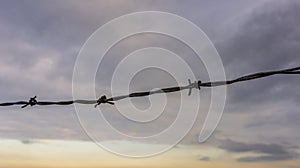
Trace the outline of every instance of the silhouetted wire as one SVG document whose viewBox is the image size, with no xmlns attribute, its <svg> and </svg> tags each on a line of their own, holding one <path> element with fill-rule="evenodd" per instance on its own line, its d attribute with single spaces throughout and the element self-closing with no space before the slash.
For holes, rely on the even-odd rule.
<svg viewBox="0 0 300 168">
<path fill-rule="evenodd" d="M 166 93 L 175 92 L 188 89 L 189 91 L 188 95 L 190 95 L 193 88 L 194 89 L 195 88 L 200 90 L 201 87 L 214 87 L 233 84 L 234 83 L 252 80 L 278 74 L 300 74 L 300 67 L 294 67 L 296 68 L 285 69 L 276 71 L 272 71 L 262 72 L 252 74 L 243 76 L 232 80 L 222 81 L 208 82 L 202 83 L 201 81 L 197 81 L 193 83 L 192 84 L 190 80 L 188 80 L 189 84 L 185 86 L 178 86 L 174 87 L 162 88 L 152 91 L 138 92 L 131 93 L 127 95 L 124 95 L 108 98 L 104 95 L 102 96 L 97 100 L 80 100 L 58 101 L 38 101 L 36 100 L 36 96 L 30 98 L 29 101 L 22 101 L 12 102 L 0 103 L 0 106 L 5 106 L 22 105 L 21 108 L 24 108 L 28 106 L 41 105 L 70 105 L 75 103 L 80 104 L 94 104 L 96 108 L 99 104 L 105 104 L 107 103 L 113 105 L 115 101 L 118 101 L 127 98 L 148 96 L 154 94 Z"/>
</svg>

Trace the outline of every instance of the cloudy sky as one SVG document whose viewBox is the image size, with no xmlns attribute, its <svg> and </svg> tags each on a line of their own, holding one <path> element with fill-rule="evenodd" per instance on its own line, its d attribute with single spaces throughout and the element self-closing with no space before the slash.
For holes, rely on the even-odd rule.
<svg viewBox="0 0 300 168">
<path fill-rule="evenodd" d="M 215 46 L 222 60 L 226 75 L 229 79 L 254 72 L 294 67 L 300 65 L 300 20 L 300 3 L 296 0 L 254 0 L 178 1 L 155 1 L 135 1 L 131 0 L 125 1 L 46 1 L 30 0 L 24 1 L 0 0 L 0 102 L 24 100 L 37 94 L 39 100 L 61 100 L 72 99 L 72 79 L 74 66 L 79 52 L 86 40 L 100 27 L 114 18 L 134 12 L 154 10 L 173 13 L 191 21 L 203 30 Z M 221 121 L 213 135 L 206 143 L 198 144 L 197 139 L 210 105 L 210 90 L 203 88 L 201 92 L 201 105 L 195 125 L 180 143 L 168 151 L 153 157 L 138 159 L 123 157 L 110 153 L 93 143 L 82 128 L 77 118 L 74 106 L 31 107 L 24 109 L 17 107 L 0 107 L 0 167 L 88 167 L 177 167 L 187 166 L 192 167 L 258 167 L 298 168 L 300 164 L 299 154 L 300 150 L 300 123 L 299 100 L 300 94 L 299 77 L 290 75 L 281 75 L 232 85 L 227 88 L 227 100 Z M 162 35 L 149 33 L 132 36 L 121 41 L 109 50 L 101 63 L 95 80 L 97 96 L 105 94 L 109 95 L 111 76 L 118 62 L 137 49 L 148 47 L 160 47 L 165 48 L 181 56 L 190 66 L 196 77 L 204 81 L 209 80 L 204 65 L 189 48 L 176 39 Z M 108 121 L 118 130 L 128 135 L 149 136 L 163 130 L 175 120 L 180 100 L 180 93 L 171 93 L 168 97 L 165 113 L 152 123 L 141 125 L 123 119 L 113 106 L 104 105 L 101 110 Z M 134 91 L 174 85 L 177 81 L 165 72 L 154 70 L 147 70 L 136 75 L 129 90 Z M 106 143 L 124 149 L 133 143 L 149 149 L 166 143 L 148 144 L 140 144 L 116 138 L 110 132 L 94 129 L 94 133 L 102 137 Z M 149 98 L 131 100 L 136 107 L 142 109 L 149 107 Z M 83 88 L 91 85 L 94 81 L 84 81 Z M 91 120 L 91 125 L 102 125 L 96 120 Z"/>
</svg>

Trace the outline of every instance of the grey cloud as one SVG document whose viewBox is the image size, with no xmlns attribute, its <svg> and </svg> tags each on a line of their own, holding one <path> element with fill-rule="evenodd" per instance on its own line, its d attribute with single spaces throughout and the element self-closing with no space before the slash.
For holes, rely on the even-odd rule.
<svg viewBox="0 0 300 168">
<path fill-rule="evenodd" d="M 42 141 L 38 140 L 28 139 L 27 139 L 20 140 L 21 143 L 27 145 L 27 144 L 31 144 L 42 143 Z"/>
<path fill-rule="evenodd" d="M 38 108 L 25 109 L 21 110 L 15 108 L 1 109 L 1 123 L 0 136 L 4 138 L 12 138 L 24 140 L 26 144 L 26 140 L 43 139 L 49 139 L 84 140 L 88 140 L 88 137 L 84 134 L 83 130 L 77 120 L 72 108 L 64 107 L 62 112 L 62 108 L 56 107 L 50 107 L 46 109 Z"/>
<path fill-rule="evenodd" d="M 298 123 L 300 120 L 300 115 L 298 112 L 298 110 L 292 110 L 288 111 L 284 111 L 280 113 L 266 114 L 261 114 L 261 116 L 259 117 L 255 117 L 252 122 L 248 123 L 245 124 L 245 127 L 248 128 L 256 128 L 268 125 L 271 126 L 281 125 L 285 127 L 287 127 L 300 128 L 299 124 Z"/>
<path fill-rule="evenodd" d="M 202 161 L 210 161 L 211 160 L 210 157 L 206 156 L 202 157 L 201 157 L 197 160 Z"/>
<path fill-rule="evenodd" d="M 233 78 L 242 75 L 255 72 L 278 69 L 289 67 L 298 66 L 300 62 L 299 56 L 300 32 L 298 28 L 300 23 L 298 18 L 300 14 L 300 5 L 299 1 L 271 1 L 253 9 L 246 15 L 236 18 L 234 23 L 231 26 L 231 31 L 228 36 L 216 44 L 219 52 L 224 62 L 226 71 L 228 78 Z M 227 105 L 222 119 L 218 129 L 224 133 L 229 134 L 231 138 L 238 137 L 244 140 L 261 140 L 272 143 L 279 140 L 293 142 L 299 144 L 299 138 L 298 134 L 299 126 L 299 109 L 298 105 L 300 93 L 299 90 L 299 77 L 291 75 L 280 75 L 266 78 L 232 85 L 228 87 L 227 98 Z"/>
<path fill-rule="evenodd" d="M 294 154 L 286 154 L 282 155 L 278 154 L 280 155 L 263 156 L 255 157 L 244 157 L 237 159 L 237 161 L 242 162 L 256 162 L 273 161 L 277 161 L 288 160 L 293 159 L 295 158 Z"/>
<path fill-rule="evenodd" d="M 51 100 L 58 99 L 63 99 L 71 94 L 71 81 L 73 66 L 76 59 L 76 55 L 80 47 L 92 32 L 107 21 L 122 14 L 135 11 L 140 9 L 133 9 L 129 2 L 123 3 L 117 1 L 113 2 L 95 2 L 88 3 L 79 1 L 70 3 L 72 1 L 54 1 L 50 2 L 30 1 L 20 3 L 16 1 L 1 1 L 0 9 L 1 26 L 0 30 L 1 38 L 1 49 L 0 53 L 2 73 L 0 77 L 1 86 L 0 90 L 2 94 L 1 101 L 11 101 L 21 99 L 28 99 L 29 95 L 37 95 L 39 100 L 46 99 Z M 77 121 L 71 116 L 74 109 L 69 109 L 53 108 L 47 107 L 51 111 L 41 113 L 35 108 L 28 110 L 31 113 L 19 113 L 19 111 L 13 111 L 12 108 L 0 109 L 8 113 L 2 114 L 3 125 L 7 125 L 10 130 L 1 130 L 1 136 L 17 138 L 21 136 L 36 138 L 46 138 L 63 139 L 73 138 L 82 139 L 86 138 L 79 130 Z M 43 73 L 42 69 L 47 68 L 43 65 L 39 68 L 30 70 L 43 59 L 48 59 L 53 63 L 50 70 Z M 141 3 L 139 8 L 151 8 L 145 4 Z M 126 125 L 126 123 L 119 123 L 119 125 Z M 98 10 L 100 6 L 104 10 Z M 110 118 L 115 117 L 111 114 Z"/>
<path fill-rule="evenodd" d="M 240 75 L 266 70 L 279 69 L 287 67 L 291 67 L 299 65 L 300 60 L 298 54 L 300 50 L 298 46 L 300 43 L 300 32 L 298 28 L 300 24 L 298 17 L 300 14 L 300 3 L 297 1 L 284 1 L 276 3 L 270 2 L 256 8 L 245 18 L 236 19 L 237 26 L 232 29 L 232 36 L 226 39 L 220 43 L 216 44 L 222 58 L 226 67 L 227 73 L 230 78 L 238 77 Z M 240 84 L 231 86 L 229 88 L 229 100 L 231 104 L 240 103 L 244 106 L 242 102 L 251 103 L 257 105 L 272 101 L 278 101 L 283 99 L 292 101 L 299 97 L 299 93 L 294 91 L 299 89 L 299 78 L 292 76 L 276 76 Z"/>
<path fill-rule="evenodd" d="M 276 161 L 289 160 L 294 159 L 298 157 L 298 153 L 297 153 L 291 149 L 292 147 L 287 145 L 275 144 L 255 143 L 248 143 L 240 142 L 229 139 L 224 139 L 226 140 L 221 140 L 220 143 L 219 148 L 220 148 L 232 153 L 239 153 L 252 152 L 262 155 L 260 156 L 249 156 L 242 157 L 237 159 L 237 161 L 242 162 L 248 162 L 267 161 Z"/>
<path fill-rule="evenodd" d="M 193 21 L 202 28 L 216 44 L 224 63 L 229 77 L 234 77 L 262 70 L 282 68 L 299 63 L 298 48 L 299 41 L 298 2 L 286 1 L 282 4 L 266 4 L 261 6 L 244 16 L 244 12 L 258 3 L 251 0 L 241 2 L 237 1 L 187 1 L 183 2 L 165 1 L 126 1 L 126 3 L 117 1 L 110 2 L 98 1 L 28 1 L 24 2 L 10 1 L 1 1 L 0 10 L 1 25 L 0 29 L 1 39 L 1 63 L 16 71 L 17 75 L 8 80 L 6 76 L 0 78 L 1 85 L 0 90 L 2 94 L 1 101 L 20 99 L 26 99 L 33 94 L 38 94 L 38 99 L 52 99 L 68 97 L 71 93 L 70 86 L 66 81 L 64 89 L 59 90 L 56 81 L 60 79 L 71 80 L 73 67 L 80 47 L 92 32 L 109 20 L 120 15 L 132 12 L 146 10 L 160 10 L 175 13 Z M 42 110 L 35 107 L 24 112 L 11 108 L 1 109 L 1 125 L 9 126 L 7 130 L 1 129 L 0 133 L 1 137 L 10 137 L 17 138 L 24 136 L 30 138 L 78 139 L 87 139 L 73 115 L 74 109 L 70 108 L 65 108 L 48 107 Z M 238 113 L 242 113 L 251 106 L 256 106 L 260 108 L 264 104 L 269 103 L 274 107 L 278 101 L 298 101 L 299 94 L 299 78 L 282 76 L 230 86 L 228 106 Z M 191 66 L 202 71 L 197 74 L 200 80 L 207 80 L 205 68 L 199 68 L 202 64 L 195 60 L 187 47 L 178 47 L 179 42 L 175 42 L 171 39 L 155 36 L 151 37 L 142 36 L 133 40 L 128 39 L 108 53 L 107 61 L 104 66 L 103 78 L 97 78 L 106 82 L 112 71 L 111 65 L 115 65 L 120 57 L 140 47 L 146 47 L 150 45 L 154 45 L 167 48 L 185 58 Z M 36 65 L 38 60 L 48 58 L 54 61 L 53 68 L 49 73 L 43 75 L 47 80 L 37 84 L 30 80 L 20 80 L 29 67 Z M 107 117 L 115 126 L 126 131 L 140 131 L 145 129 L 133 125 L 131 129 L 129 124 L 120 120 L 116 113 L 108 113 L 115 110 L 104 107 L 107 112 Z M 197 124 L 185 140 L 189 144 L 196 144 L 202 121 L 205 117 L 206 109 L 202 109 Z M 241 124 L 238 116 L 233 116 L 230 120 L 238 121 L 233 125 L 223 125 L 222 129 L 227 129 L 235 128 L 234 135 L 238 137 L 238 132 L 245 128 L 238 129 L 236 125 Z M 147 135 L 163 125 L 156 124 L 150 130 L 144 131 Z M 201 89 L 202 101 L 209 98 L 204 94 L 207 90 Z M 40 77 L 34 76 L 35 82 L 41 81 Z M 237 16 L 241 16 L 238 20 L 228 22 Z M 171 119 L 167 115 L 168 122 L 163 122 L 166 126 Z M 104 137 L 110 132 L 100 132 Z M 29 48 L 22 48 L 24 44 L 28 44 Z M 289 120 L 294 123 L 299 123 L 295 120 Z M 291 129 L 298 128 L 294 124 Z M 289 118 L 296 118 L 291 114 Z M 247 119 L 247 123 L 254 122 Z M 289 107 L 295 109 L 296 105 Z M 34 71 L 30 75 L 36 75 Z M 275 118 L 273 124 L 277 124 Z M 169 108 L 170 114 L 173 109 Z"/>
</svg>

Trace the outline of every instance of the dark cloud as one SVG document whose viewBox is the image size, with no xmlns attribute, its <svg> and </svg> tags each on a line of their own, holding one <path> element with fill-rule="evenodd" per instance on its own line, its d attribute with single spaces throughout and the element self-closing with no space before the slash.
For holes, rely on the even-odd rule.
<svg viewBox="0 0 300 168">
<path fill-rule="evenodd" d="M 41 143 L 41 141 L 29 139 L 23 139 L 25 140 L 21 140 L 19 141 L 23 144 L 27 144 L 25 145 L 29 144 L 32 144 Z"/>
<path fill-rule="evenodd" d="M 219 148 L 220 148 L 232 153 L 238 153 L 253 152 L 258 154 L 262 156 L 249 156 L 242 157 L 237 159 L 237 161 L 242 162 L 247 162 L 268 161 L 276 161 L 289 160 L 294 159 L 298 157 L 298 154 L 291 149 L 292 147 L 287 145 L 275 144 L 254 143 L 248 143 L 240 142 L 229 139 L 224 139 L 226 140 L 221 140 L 220 143 Z"/>
<path fill-rule="evenodd" d="M 202 157 L 201 157 L 197 160 L 202 161 L 210 161 L 211 160 L 210 157 L 204 156 Z"/>
<path fill-rule="evenodd" d="M 300 25 L 299 19 L 300 11 L 300 5 L 299 1 L 283 1 L 276 3 L 270 2 L 258 7 L 249 13 L 247 17 L 242 17 L 236 20 L 236 26 L 232 28 L 232 36 L 217 44 L 218 49 L 226 67 L 227 73 L 230 78 L 237 77 L 241 75 L 261 71 L 279 69 L 289 67 L 298 66 L 300 62 L 300 58 L 298 54 L 300 50 L 299 46 L 300 42 L 300 31 L 298 28 Z M 292 76 L 276 76 L 267 78 L 238 84 L 229 87 L 229 103 L 233 104 L 240 103 L 244 106 L 246 104 L 252 103 L 256 105 L 283 100 L 295 101 L 299 96 L 299 92 L 295 92 L 294 90 L 299 90 L 299 78 Z"/>
<path fill-rule="evenodd" d="M 299 66 L 300 62 L 299 52 L 300 54 L 300 30 L 298 29 L 300 23 L 298 18 L 300 14 L 300 5 L 299 1 L 271 1 L 258 6 L 250 11 L 245 15 L 236 18 L 232 24 L 228 36 L 224 36 L 224 40 L 217 43 L 217 48 L 224 62 L 226 72 L 229 78 L 234 78 L 246 74 L 262 71 L 280 69 Z M 232 85 L 228 87 L 226 107 L 219 128 L 224 134 L 229 134 L 231 138 L 237 138 L 245 140 L 257 141 L 262 141 L 272 143 L 280 141 L 287 141 L 299 144 L 299 138 L 298 133 L 299 127 L 299 109 L 298 105 L 300 94 L 299 76 L 290 75 L 279 75 Z"/>
<path fill-rule="evenodd" d="M 27 2 L 5 1 L 0 1 L 0 18 L 1 22 L 0 33 L 1 37 L 0 44 L 0 65 L 1 69 L 0 78 L 0 82 L 1 102 L 20 100 L 27 100 L 30 95 L 37 95 L 39 100 L 44 100 L 69 99 L 71 96 L 71 84 L 72 72 L 77 54 L 81 46 L 85 41 L 95 30 L 108 21 L 114 18 L 128 13 L 146 10 L 158 10 L 175 13 L 197 22 L 197 24 L 204 26 L 208 33 L 212 35 L 219 26 L 215 26 L 219 19 L 223 21 L 233 16 L 238 8 L 247 8 L 251 1 L 238 2 L 232 3 L 234 10 L 220 7 L 213 3 L 206 1 L 199 2 L 191 1 L 186 3 L 171 1 L 142 2 L 128 1 L 126 3 L 117 1 L 108 2 L 98 1 L 85 2 L 79 1 L 46 1 L 42 2 L 33 0 Z M 13 108 L 9 108 L 1 109 L 2 115 L 2 127 L 7 126 L 10 130 L 1 129 L 0 134 L 3 137 L 7 137 L 18 138 L 23 136 L 31 138 L 47 138 L 62 139 L 67 138 L 82 139 L 82 135 L 79 130 L 77 121 L 71 116 L 73 109 L 49 107 L 49 112 L 38 113 L 37 107 L 28 110 L 28 113 L 21 113 Z M 164 41 L 156 44 L 161 47 L 168 48 L 178 54 L 184 56 L 193 67 L 199 66 L 199 62 L 195 62 L 194 59 L 189 59 L 192 51 L 186 52 L 189 47 L 180 48 L 174 43 L 180 43 L 173 39 L 154 36 L 152 43 L 159 41 Z M 139 46 L 144 47 L 149 47 L 149 39 L 143 36 L 134 42 L 130 41 L 125 41 L 123 47 L 129 49 Z M 126 54 L 124 48 L 113 48 L 116 56 L 122 56 Z M 126 122 L 114 121 L 128 130 Z M 104 73 L 110 75 L 112 68 L 107 66 Z M 230 11 L 229 15 L 216 14 L 217 9 L 224 14 Z M 116 60 L 112 55 L 108 55 L 110 59 Z M 155 126 L 162 128 L 158 123 Z M 115 117 L 110 114 L 110 118 Z M 213 17 L 214 22 L 211 21 Z"/>
<path fill-rule="evenodd" d="M 253 4 L 258 3 L 251 0 L 245 1 L 219 1 L 189 1 L 185 2 L 163 1 L 141 1 L 112 2 L 92 1 L 88 2 L 74 1 L 29 1 L 25 2 L 9 1 L 0 1 L 0 18 L 1 22 L 0 33 L 0 63 L 1 67 L 7 68 L 4 75 L 0 76 L 1 101 L 25 99 L 37 93 L 39 99 L 63 99 L 71 94 L 71 84 L 72 72 L 76 56 L 81 46 L 91 33 L 106 22 L 115 17 L 132 12 L 146 10 L 160 10 L 178 14 L 191 20 L 201 27 L 216 44 L 221 57 L 224 62 L 228 77 L 233 77 L 259 71 L 289 67 L 299 64 L 300 25 L 299 21 L 300 9 L 298 1 L 279 1 L 263 4 L 252 10 Z M 241 131 L 257 126 L 263 129 L 265 137 L 275 136 L 281 131 L 271 132 L 269 128 L 264 129 L 260 127 L 267 125 L 272 125 L 272 130 L 278 126 L 291 126 L 290 130 L 295 130 L 295 135 L 298 131 L 299 125 L 297 106 L 300 94 L 299 89 L 299 78 L 292 76 L 278 76 L 229 86 L 227 108 L 225 113 L 234 111 L 238 114 L 249 112 L 263 112 L 266 104 L 273 108 L 281 106 L 288 108 L 281 113 L 288 111 L 286 115 L 261 114 L 262 117 L 258 119 L 256 114 L 241 121 L 239 116 L 230 116 L 229 123 L 222 124 L 222 131 L 233 130 L 233 136 L 242 136 Z M 48 107 L 42 110 L 35 106 L 24 113 L 14 108 L 1 109 L 1 126 L 0 133 L 1 137 L 21 138 L 82 139 L 87 139 L 80 127 L 76 118 L 72 115 L 75 109 L 65 108 Z M 109 60 L 104 68 L 104 78 L 112 72 L 111 66 L 119 55 L 125 55 L 135 49 L 155 44 L 179 54 L 193 67 L 202 65 L 192 59 L 187 47 L 180 47 L 174 39 L 160 36 L 141 36 L 126 39 L 108 53 Z M 198 135 L 205 116 L 206 109 L 202 109 L 195 127 L 184 141 L 187 145 L 197 143 Z M 124 122 L 120 122 L 113 113 L 107 113 L 109 119 L 113 120 L 112 123 L 127 131 L 132 129 Z M 51 68 L 43 72 L 41 68 L 29 69 L 40 63 L 47 63 L 47 59 L 52 61 Z M 201 91 L 202 100 L 209 99 L 204 93 L 209 89 Z M 254 139 L 259 139 L 255 136 L 257 132 L 246 133 Z M 206 81 L 206 76 L 199 73 L 199 78 Z M 270 160 L 276 157 L 284 157 L 271 155 L 271 159 L 266 157 L 262 160 Z M 267 153 L 256 149 L 257 153 Z M 100 133 L 105 136 L 110 132 Z M 133 130 L 137 130 L 141 127 L 134 127 Z M 286 103 L 294 101 L 294 105 Z M 246 128 L 238 128 L 239 124 Z M 104 110 L 112 111 L 110 107 Z M 258 158 L 243 158 L 249 160 Z M 62 79 L 67 81 L 59 83 Z M 162 125 L 156 124 L 160 129 Z"/>
</svg>

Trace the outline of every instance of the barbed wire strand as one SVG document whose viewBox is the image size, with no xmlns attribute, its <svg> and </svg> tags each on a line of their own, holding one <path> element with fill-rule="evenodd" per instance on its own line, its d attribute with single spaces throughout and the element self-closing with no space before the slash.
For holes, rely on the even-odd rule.
<svg viewBox="0 0 300 168">
<path fill-rule="evenodd" d="M 178 86 L 174 87 L 162 88 L 152 91 L 138 92 L 131 93 L 127 95 L 123 95 L 114 97 L 107 98 L 105 95 L 101 96 L 98 100 L 79 100 L 57 101 L 38 101 L 36 96 L 30 98 L 29 101 L 22 101 L 12 102 L 0 103 L 0 106 L 5 106 L 22 105 L 21 108 L 24 108 L 28 106 L 33 106 L 38 105 L 42 106 L 47 105 L 70 105 L 75 103 L 80 104 L 94 104 L 96 108 L 99 104 L 109 104 L 114 105 L 114 102 L 117 101 L 127 98 L 139 97 L 148 96 L 154 94 L 166 93 L 175 92 L 188 89 L 189 90 L 188 95 L 191 95 L 191 91 L 195 88 L 200 90 L 202 86 L 203 87 L 214 87 L 226 85 L 230 85 L 234 83 L 252 80 L 269 76 L 280 74 L 300 74 L 300 67 L 296 67 L 294 68 L 286 69 L 274 71 L 261 72 L 243 76 L 232 80 L 222 81 L 208 82 L 202 83 L 200 80 L 193 83 L 192 84 L 190 80 L 188 80 L 188 85 L 184 86 Z"/>
</svg>

